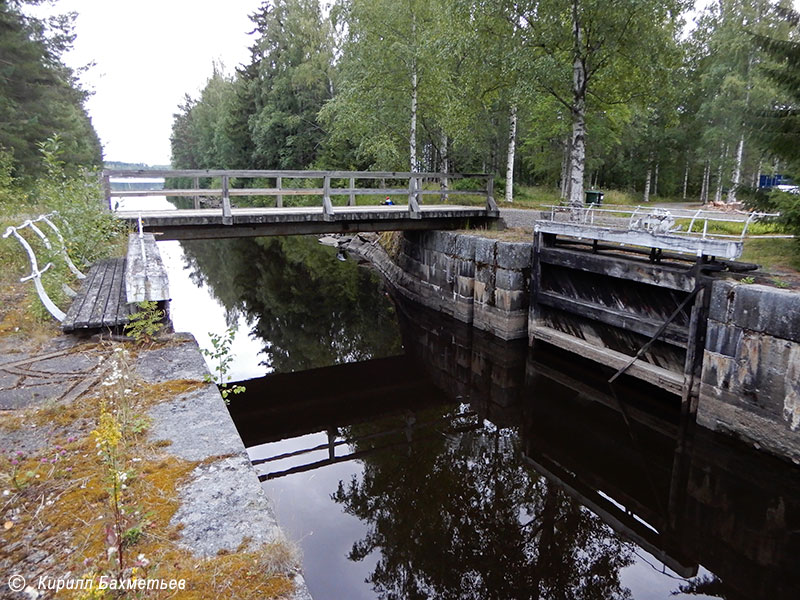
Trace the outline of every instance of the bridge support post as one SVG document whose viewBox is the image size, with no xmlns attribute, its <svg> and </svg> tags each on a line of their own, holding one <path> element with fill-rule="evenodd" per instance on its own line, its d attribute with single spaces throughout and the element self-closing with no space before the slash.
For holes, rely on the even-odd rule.
<svg viewBox="0 0 800 600">
<path fill-rule="evenodd" d="M 332 204 L 330 197 L 330 176 L 324 176 L 323 195 L 323 220 L 330 221 L 334 220 L 334 214 Z"/>
<path fill-rule="evenodd" d="M 486 206 L 488 211 L 497 213 L 499 210 L 494 198 L 494 176 L 490 174 L 487 178 L 487 185 L 486 189 L 487 197 L 487 202 Z"/>
<path fill-rule="evenodd" d="M 409 180 L 409 186 L 408 207 L 412 218 L 421 218 L 421 214 L 419 204 L 419 179 L 412 175 Z"/>
<path fill-rule="evenodd" d="M 200 199 L 199 195 L 195 195 L 193 198 L 194 208 L 195 210 L 200 209 Z M 198 188 L 199 190 L 199 177 L 194 177 L 193 180 L 193 189 L 197 190 Z"/>
<path fill-rule="evenodd" d="M 276 208 L 283 208 L 283 195 L 279 193 L 276 197 Z M 279 192 L 282 190 L 282 177 L 278 176 L 276 179 L 276 187 Z"/>
<path fill-rule="evenodd" d="M 355 178 L 351 176 L 349 182 L 350 192 L 348 206 L 356 206 L 355 195 Z"/>
<path fill-rule="evenodd" d="M 105 202 L 105 206 L 106 210 L 111 210 L 111 192 L 110 177 L 107 173 L 103 172 L 100 177 L 101 181 L 101 187 L 103 191 Z"/>
<path fill-rule="evenodd" d="M 223 216 L 222 221 L 223 225 L 232 225 L 233 221 L 231 207 L 229 192 L 229 176 L 223 174 L 222 179 L 222 208 Z"/>
</svg>

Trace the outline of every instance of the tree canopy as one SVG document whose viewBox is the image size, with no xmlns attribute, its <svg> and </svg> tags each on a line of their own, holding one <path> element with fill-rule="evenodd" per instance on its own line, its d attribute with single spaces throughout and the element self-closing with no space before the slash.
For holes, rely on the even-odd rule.
<svg viewBox="0 0 800 600">
<path fill-rule="evenodd" d="M 172 131 L 174 167 L 315 168 L 493 172 L 512 200 L 514 183 L 560 187 L 562 196 L 578 203 L 587 187 L 617 188 L 641 194 L 645 202 L 655 196 L 692 197 L 708 200 L 736 200 L 739 189 L 757 186 L 760 174 L 780 173 L 797 160 L 796 128 L 797 82 L 791 77 L 797 34 L 780 14 L 790 0 L 714 0 L 690 26 L 685 22 L 691 3 L 685 0 L 626 0 L 612 3 L 593 0 L 441 0 L 427 1 L 339 0 L 327 11 L 315 0 L 272 0 L 252 15 L 254 40 L 250 62 L 229 75 L 216 67 L 199 99 L 187 98 L 177 112 Z M 773 131 L 772 142 L 762 145 L 753 129 Z M 755 114 L 769 120 L 754 125 Z"/>
<path fill-rule="evenodd" d="M 75 14 L 62 15 L 43 20 L 26 15 L 23 10 L 25 4 L 37 4 L 35 1 L 12 0 L 0 3 L 0 114 L 0 149 L 10 153 L 13 175 L 17 178 L 29 178 L 43 173 L 38 144 L 57 134 L 60 140 L 62 152 L 61 159 L 68 170 L 78 166 L 100 165 L 101 160 L 101 145 L 84 107 L 87 94 L 79 85 L 75 73 L 62 62 L 61 57 L 75 39 L 71 28 Z"/>
</svg>

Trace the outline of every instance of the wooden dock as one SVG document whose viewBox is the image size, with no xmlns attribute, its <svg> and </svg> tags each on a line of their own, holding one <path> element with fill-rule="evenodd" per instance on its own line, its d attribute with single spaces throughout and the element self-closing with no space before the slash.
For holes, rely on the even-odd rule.
<svg viewBox="0 0 800 600">
<path fill-rule="evenodd" d="M 135 234 L 130 234 L 127 257 L 102 260 L 93 265 L 62 322 L 62 330 L 66 332 L 97 330 L 119 330 L 129 323 L 130 313 L 137 311 L 137 303 L 145 301 L 160 302 L 163 308 L 169 299 L 167 274 L 153 236 L 149 234 Z"/>
<path fill-rule="evenodd" d="M 100 260 L 92 266 L 77 296 L 68 310 L 62 324 L 63 332 L 73 332 L 79 330 L 106 329 L 116 329 L 128 323 L 130 311 L 126 296 L 124 280 L 127 260 L 123 258 Z"/>
</svg>

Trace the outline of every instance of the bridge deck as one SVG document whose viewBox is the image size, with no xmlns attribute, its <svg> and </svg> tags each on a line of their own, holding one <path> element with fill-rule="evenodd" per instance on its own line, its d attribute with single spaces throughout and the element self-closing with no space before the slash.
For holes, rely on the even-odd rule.
<svg viewBox="0 0 800 600">
<path fill-rule="evenodd" d="M 334 206 L 334 214 L 326 214 L 322 206 L 267 208 L 232 208 L 228 224 L 220 209 L 189 209 L 154 211 L 117 211 L 115 216 L 135 223 L 141 215 L 143 227 L 148 231 L 160 233 L 159 239 L 193 239 L 231 237 L 333 233 L 419 229 L 456 229 L 471 224 L 485 222 L 498 217 L 497 213 L 489 212 L 483 207 L 450 205 L 420 206 L 419 213 L 414 214 L 404 205 L 384 206 Z"/>
</svg>

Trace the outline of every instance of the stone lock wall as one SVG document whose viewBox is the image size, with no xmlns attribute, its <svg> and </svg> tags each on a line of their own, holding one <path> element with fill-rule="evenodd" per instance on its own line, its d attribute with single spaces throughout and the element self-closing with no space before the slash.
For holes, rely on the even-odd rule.
<svg viewBox="0 0 800 600">
<path fill-rule="evenodd" d="M 404 232 L 392 258 L 376 244 L 371 244 L 358 236 L 350 243 L 349 249 L 368 258 L 405 297 L 507 340 L 527 337 L 527 315 L 528 311 L 532 242 L 507 242 L 473 235 L 442 231 Z"/>
<path fill-rule="evenodd" d="M 707 428 L 732 434 L 767 450 L 800 462 L 800 293 L 763 286 L 742 284 L 729 281 L 718 281 L 713 284 L 697 418 L 699 423 Z"/>
</svg>

